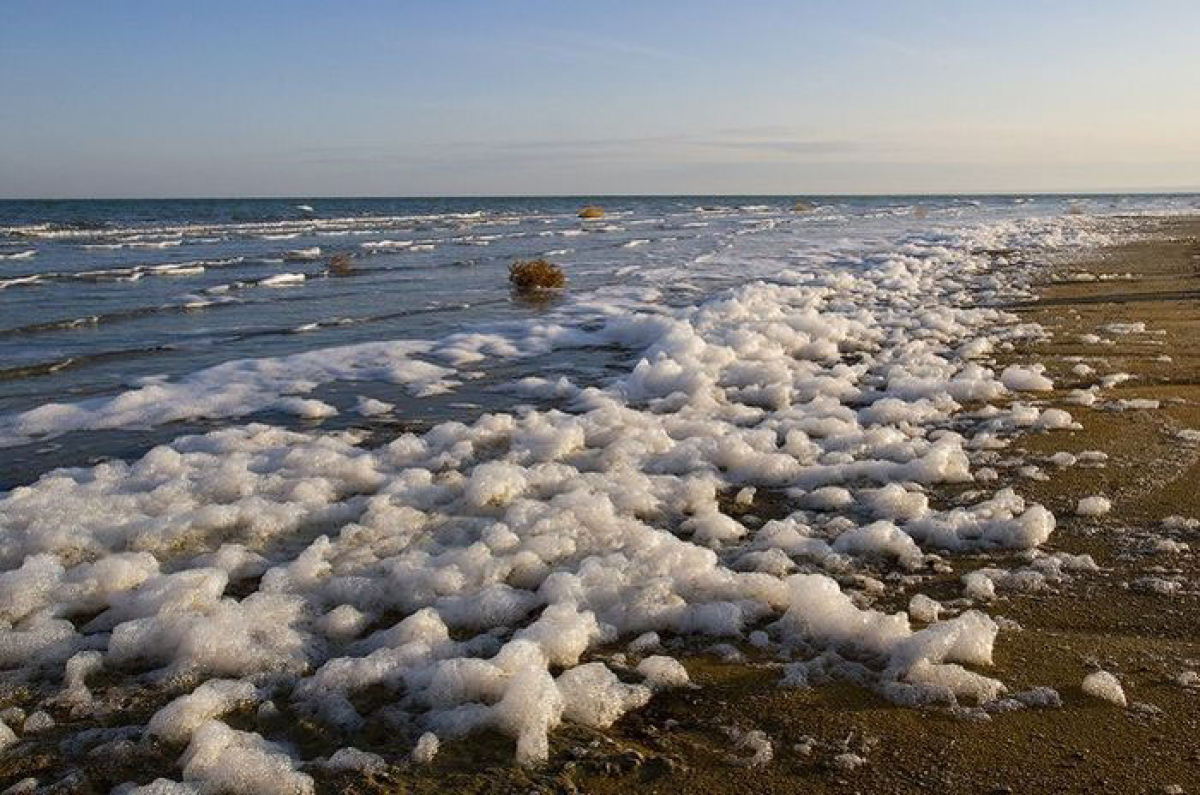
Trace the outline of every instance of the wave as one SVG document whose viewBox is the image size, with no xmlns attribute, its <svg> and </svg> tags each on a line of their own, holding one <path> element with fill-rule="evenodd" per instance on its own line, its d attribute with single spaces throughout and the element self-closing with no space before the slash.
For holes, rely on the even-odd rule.
<svg viewBox="0 0 1200 795">
<path fill-rule="evenodd" d="M 203 273 L 207 270 L 204 265 L 198 264 L 184 265 L 163 265 L 150 267 L 147 272 L 163 275 L 174 276 L 185 276 L 198 275 Z"/>
<path fill-rule="evenodd" d="M 162 276 L 190 276 L 202 274 L 209 268 L 221 268 L 246 262 L 246 258 L 241 256 L 215 259 L 188 260 L 179 262 L 139 265 L 120 268 L 110 268 L 79 271 L 51 271 L 32 274 L 0 280 L 0 289 L 19 286 L 31 286 L 51 282 L 129 282 L 136 281 L 147 275 Z"/>
<path fill-rule="evenodd" d="M 62 241 L 95 248 L 108 247 L 118 248 L 130 246 L 165 247 L 201 239 L 262 238 L 267 235 L 372 234 L 421 228 L 434 228 L 444 224 L 456 229 L 481 223 L 510 223 L 538 220 L 541 216 L 525 216 L 479 210 L 473 212 L 351 216 L 324 218 L 309 217 L 243 222 L 189 223 L 112 226 L 102 223 L 46 223 L 0 226 L 0 237 Z"/>
<path fill-rule="evenodd" d="M 305 274 L 299 273 L 281 273 L 263 279 L 255 283 L 259 286 L 266 287 L 284 287 L 298 285 L 306 280 Z"/>
<path fill-rule="evenodd" d="M 179 302 L 151 307 L 138 307 L 122 311 L 34 323 L 7 329 L 0 329 L 0 340 L 86 328 L 98 328 L 118 323 L 139 320 L 156 315 L 181 314 L 214 308 L 245 306 L 267 302 L 235 298 L 227 294 L 232 290 L 261 286 L 261 283 L 239 282 L 212 288 L 203 295 L 186 295 Z M 421 308 L 351 317 L 343 317 L 314 321 L 295 326 L 259 329 L 216 335 L 226 342 L 237 342 L 255 338 L 286 335 L 387 322 L 417 316 L 459 311 L 492 305 L 503 305 L 508 299 L 490 299 L 472 303 L 464 302 L 449 302 Z M 68 367 L 76 367 L 93 360 L 83 355 L 11 369 L 10 378 L 22 377 L 15 373 L 17 369 L 25 370 L 27 375 L 43 375 Z M 268 301 L 275 304 L 281 299 L 273 298 Z"/>
<path fill-rule="evenodd" d="M 64 370 L 101 363 L 141 357 L 175 350 L 174 346 L 164 345 L 106 351 L 70 356 L 59 359 L 0 369 L 0 382 L 53 375 Z"/>
<path fill-rule="evenodd" d="M 23 286 L 31 286 L 40 283 L 43 278 L 39 275 L 35 274 L 31 275 L 0 280 L 0 291 L 10 287 Z"/>
<path fill-rule="evenodd" d="M 385 240 L 362 242 L 359 247 L 372 251 L 382 251 L 402 249 L 407 249 L 413 245 L 413 240 L 395 240 L 385 239 Z"/>
<path fill-rule="evenodd" d="M 146 241 L 139 240 L 126 242 L 126 245 L 131 248 L 145 248 L 160 249 L 180 246 L 183 242 L 182 239 L 168 239 L 170 240 Z"/>
<path fill-rule="evenodd" d="M 178 247 L 184 243 L 183 238 L 171 238 L 173 239 L 157 240 L 125 239 L 116 242 L 100 243 L 90 243 L 80 244 L 80 249 L 93 250 L 150 249 L 160 249 Z"/>
<path fill-rule="evenodd" d="M 72 329 L 98 325 L 101 321 L 101 315 L 90 315 L 88 316 L 63 320 L 39 322 L 9 329 L 0 329 L 0 338 L 44 332 Z"/>
<path fill-rule="evenodd" d="M 286 253 L 285 257 L 285 261 L 312 261 L 318 259 L 321 255 L 322 251 L 320 247 L 315 246 L 313 247 L 292 250 Z"/>
<path fill-rule="evenodd" d="M 203 298 L 188 294 L 175 303 L 170 303 L 153 306 L 142 306 L 110 312 L 56 320 L 38 322 L 0 330 L 0 339 L 86 328 L 93 328 L 118 323 L 142 319 L 155 315 L 176 314 L 193 310 L 202 306 L 234 306 L 252 303 L 239 298 L 227 297 L 215 297 Z"/>
</svg>

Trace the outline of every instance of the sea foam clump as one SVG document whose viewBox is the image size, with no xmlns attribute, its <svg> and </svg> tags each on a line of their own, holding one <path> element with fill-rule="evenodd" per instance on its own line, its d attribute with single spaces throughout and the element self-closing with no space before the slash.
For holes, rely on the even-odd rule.
<svg viewBox="0 0 1200 795">
<path fill-rule="evenodd" d="M 1082 689 L 1087 695 L 1116 704 L 1122 707 L 1126 706 L 1127 702 L 1125 693 L 1118 679 L 1112 673 L 1105 671 L 1095 671 L 1085 677 L 1082 683 Z"/>
<path fill-rule="evenodd" d="M 1101 495 L 1093 495 L 1079 500 L 1075 511 L 1077 515 L 1089 517 L 1098 517 L 1107 514 L 1111 509 L 1111 503 L 1109 499 Z"/>
<path fill-rule="evenodd" d="M 1039 369 L 992 371 L 980 359 L 994 343 L 1032 333 L 998 310 L 976 306 L 983 299 L 1022 293 L 1026 271 L 995 271 L 975 249 L 1023 234 L 1063 234 L 1036 225 L 900 245 L 825 268 L 782 262 L 773 279 L 730 288 L 695 306 L 634 312 L 607 305 L 603 321 L 582 329 L 545 323 L 511 339 L 471 334 L 438 343 L 382 343 L 218 366 L 176 383 L 157 383 L 87 404 L 51 406 L 7 420 L 0 433 L 8 443 L 73 429 L 138 426 L 192 416 L 240 416 L 333 380 L 379 377 L 420 393 L 451 388 L 459 366 L 490 355 L 526 355 L 559 347 L 617 345 L 631 354 L 628 370 L 601 384 L 565 387 L 566 409 L 530 409 L 441 424 L 368 449 L 364 434 L 287 430 L 262 424 L 233 426 L 156 447 L 137 460 L 58 470 L 0 497 L 0 665 L 68 674 L 72 690 L 95 665 L 191 689 L 163 702 L 140 732 L 179 749 L 183 780 L 204 790 L 307 792 L 314 787 L 295 748 L 275 739 L 280 716 L 301 717 L 353 745 L 372 730 L 409 739 L 404 754 L 427 762 L 443 741 L 489 726 L 513 738 L 517 760 L 534 765 L 549 753 L 549 733 L 564 722 L 607 727 L 664 688 L 690 686 L 687 668 L 662 650 L 747 639 L 792 655 L 791 682 L 851 679 L 905 705 L 987 703 L 1004 692 L 1004 684 L 970 669 L 989 666 L 998 625 L 978 610 L 940 621 L 936 604 L 914 599 L 912 615 L 872 610 L 867 591 L 846 589 L 837 577 L 872 571 L 912 572 L 931 565 L 932 553 L 1036 548 L 1054 531 L 1054 516 L 1007 488 L 946 511 L 930 504 L 932 488 L 973 481 L 971 431 L 958 421 L 961 405 L 1049 387 Z M 599 644 L 633 641 L 629 653 L 643 658 L 627 667 L 588 659 Z M 749 520 L 764 494 L 788 495 L 788 508 L 767 522 Z M 120 702 L 93 686 L 94 708 L 100 715 Z M 987 432 L 1008 433 L 1029 425 L 1000 422 Z"/>
</svg>

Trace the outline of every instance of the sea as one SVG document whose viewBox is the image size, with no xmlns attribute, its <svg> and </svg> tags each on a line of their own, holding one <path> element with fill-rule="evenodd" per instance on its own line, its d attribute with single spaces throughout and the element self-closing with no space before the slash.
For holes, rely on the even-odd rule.
<svg viewBox="0 0 1200 795">
<path fill-rule="evenodd" d="M 12 419 L 49 403 L 87 405 L 153 381 L 173 380 L 234 360 L 275 358 L 386 340 L 441 340 L 466 333 L 520 334 L 539 324 L 595 325 L 618 309 L 655 311 L 694 304 L 740 283 L 806 270 L 837 270 L 915 240 L 1032 218 L 1186 212 L 1200 204 L 1192 195 L 1084 195 L 956 196 L 708 196 L 500 198 L 334 198 L 0 201 L 0 442 L 10 449 L 0 472 L 0 488 L 26 482 L 54 466 L 83 464 L 114 455 L 132 456 L 177 433 L 205 429 L 228 420 L 221 410 L 188 412 L 169 423 L 150 422 L 133 411 L 125 421 L 3 439 Z M 473 364 L 469 388 L 415 399 L 401 387 L 380 385 L 337 391 L 339 378 L 320 385 L 339 412 L 363 394 L 404 406 L 398 417 L 425 424 L 505 403 L 500 384 L 547 373 L 600 384 L 612 362 L 574 349 L 569 355 L 493 356 Z M 567 273 L 567 289 L 532 300 L 509 290 L 508 270 L 515 261 L 548 258 Z M 266 407 L 243 415 L 251 415 L 294 425 L 307 421 Z M 604 218 L 584 221 L 577 214 L 584 205 L 602 206 Z M 328 267 L 333 258 L 349 258 L 350 271 L 341 276 Z"/>
</svg>

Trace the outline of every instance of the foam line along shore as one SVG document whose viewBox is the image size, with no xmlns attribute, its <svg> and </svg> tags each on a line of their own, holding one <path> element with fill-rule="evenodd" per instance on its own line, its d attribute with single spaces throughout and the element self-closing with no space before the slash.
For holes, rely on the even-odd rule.
<svg viewBox="0 0 1200 795">
<path fill-rule="evenodd" d="M 658 207 L 620 223 L 696 235 L 700 254 L 680 263 L 677 248 L 630 286 L 598 276 L 547 314 L 488 316 L 470 331 L 305 349 L 140 379 L 106 394 L 15 410 L 0 418 L 0 443 L 15 451 L 103 430 L 140 431 L 203 418 L 219 428 L 172 439 L 135 455 L 51 472 L 0 497 L 0 591 L 9 749 L 45 749 L 43 776 L 83 775 L 99 784 L 184 792 L 252 786 L 264 791 L 306 792 L 338 775 L 413 774 L 479 735 L 504 737 L 507 755 L 532 772 L 556 760 L 556 738 L 603 730 L 696 684 L 687 663 L 706 655 L 737 664 L 749 653 L 772 661 L 771 686 L 794 691 L 848 683 L 896 711 L 966 720 L 1048 705 L 1061 681 L 1036 681 L 1037 666 L 994 666 L 1014 626 L 991 608 L 1011 582 L 1088 577 L 1096 557 L 1053 547 L 1059 514 L 1024 488 L 1042 465 L 1004 452 L 1028 437 L 1060 444 L 1082 428 L 1072 410 L 1046 401 L 1064 379 L 1030 347 L 1051 339 L 1047 326 L 1013 311 L 1036 295 L 1053 257 L 1119 245 L 1145 229 L 1143 220 L 1104 214 L 963 208 L 949 202 L 943 224 L 902 222 L 870 205 L 819 223 L 770 208 L 689 209 L 688 220 L 664 222 Z M 320 422 L 348 410 L 319 392 L 330 384 L 383 383 L 410 399 L 436 399 L 488 374 L 497 361 L 534 363 L 550 353 L 616 349 L 619 366 L 600 377 L 519 368 L 495 384 L 527 403 L 476 411 L 372 445 L 368 427 L 323 431 Z M 733 726 L 735 739 L 766 768 L 779 741 Z M 386 403 L 359 395 L 354 405 L 366 419 L 389 412 Z M 651 243 L 607 254 L 653 261 Z M 952 595 L 922 593 L 951 575 L 962 589 Z M 662 300 L 684 280 L 694 300 Z M 271 409 L 311 423 L 265 422 Z"/>
</svg>

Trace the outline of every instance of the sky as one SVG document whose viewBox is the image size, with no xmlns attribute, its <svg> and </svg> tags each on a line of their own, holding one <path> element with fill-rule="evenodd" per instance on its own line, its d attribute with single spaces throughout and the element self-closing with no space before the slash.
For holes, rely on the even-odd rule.
<svg viewBox="0 0 1200 795">
<path fill-rule="evenodd" d="M 707 0 L 601 3 L 519 0 L 473 1 L 159 0 L 0 0 L 0 197 L 348 196 L 775 193 L 779 194 L 1178 190 L 1200 189 L 1200 4 L 1193 0 L 990 2 Z"/>
</svg>

